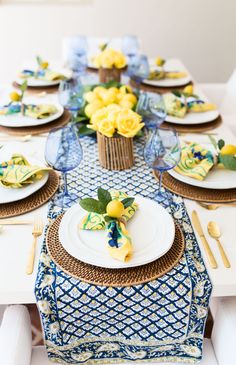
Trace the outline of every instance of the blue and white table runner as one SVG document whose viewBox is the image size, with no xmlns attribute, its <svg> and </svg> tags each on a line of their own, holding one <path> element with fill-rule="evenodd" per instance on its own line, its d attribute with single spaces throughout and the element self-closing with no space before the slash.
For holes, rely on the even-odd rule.
<svg viewBox="0 0 236 365">
<path fill-rule="evenodd" d="M 35 294 L 43 325 L 45 340 L 49 358 L 55 362 L 70 364 L 105 364 L 126 363 L 135 361 L 140 364 L 144 362 L 182 362 L 191 363 L 198 362 L 202 356 L 203 336 L 212 286 L 207 272 L 182 198 L 171 193 L 171 202 L 162 203 L 181 227 L 185 237 L 186 250 L 178 265 L 160 278 L 141 285 L 136 285 L 128 287 L 108 287 L 89 284 L 74 278 L 60 270 L 49 257 L 44 239 L 40 258 L 35 289 Z M 108 189 L 114 188 L 125 192 L 131 196 L 139 195 L 151 198 L 157 190 L 158 184 L 149 168 L 145 164 L 142 155 L 144 140 L 140 139 L 135 141 L 135 165 L 132 169 L 124 171 L 109 171 L 100 167 L 98 160 L 97 144 L 92 137 L 85 137 L 81 139 L 84 156 L 83 162 L 79 167 L 68 174 L 68 181 L 69 189 L 77 194 L 78 199 L 94 194 L 99 186 Z M 55 206 L 52 199 L 48 214 L 48 219 L 55 219 L 62 211 Z"/>
</svg>

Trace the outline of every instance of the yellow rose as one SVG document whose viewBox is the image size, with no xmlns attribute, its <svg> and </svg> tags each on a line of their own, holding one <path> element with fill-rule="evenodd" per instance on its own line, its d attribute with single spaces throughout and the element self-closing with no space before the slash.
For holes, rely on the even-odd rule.
<svg viewBox="0 0 236 365">
<path fill-rule="evenodd" d="M 114 67 L 118 68 L 122 68 L 127 64 L 125 56 L 120 52 L 110 48 L 106 48 L 106 49 L 94 58 L 93 62 L 96 67 L 110 68 Z"/>
<path fill-rule="evenodd" d="M 84 94 L 84 99 L 89 103 L 91 103 L 99 99 L 99 95 L 92 91 L 90 91 Z"/>
<path fill-rule="evenodd" d="M 127 101 L 131 103 L 133 104 L 131 105 L 135 105 L 137 103 L 137 99 L 135 95 L 130 93 L 123 95 L 121 100 L 123 101 Z"/>
<path fill-rule="evenodd" d="M 124 85 L 120 87 L 119 91 L 123 94 L 129 93 L 133 93 L 133 91 L 131 87 L 132 86 L 126 85 Z"/>
<path fill-rule="evenodd" d="M 85 108 L 85 113 L 88 118 L 91 118 L 94 113 L 98 110 L 102 108 L 103 108 L 104 105 L 103 105 L 102 101 L 98 100 L 97 100 L 93 101 L 94 102 L 88 104 Z"/>
<path fill-rule="evenodd" d="M 133 107 L 133 103 L 127 100 L 123 100 L 123 98 L 122 98 L 119 103 L 119 105 L 123 108 L 128 109 L 132 109 Z"/>
<path fill-rule="evenodd" d="M 115 123 L 112 121 L 108 119 L 105 119 L 101 121 L 100 122 L 98 125 L 98 131 L 104 135 L 108 137 L 112 137 L 114 135 L 115 131 Z"/>
<path fill-rule="evenodd" d="M 102 96 L 102 100 L 105 106 L 106 105 L 112 104 L 116 102 L 117 93 L 113 90 L 111 89 L 107 89 L 106 92 L 104 92 Z"/>
<path fill-rule="evenodd" d="M 98 124 L 103 120 L 108 118 L 108 112 L 106 107 L 103 107 L 95 112 L 92 116 L 90 120 L 92 127 L 90 125 L 90 128 L 97 130 L 98 128 Z"/>
<path fill-rule="evenodd" d="M 118 114 L 116 120 L 116 126 L 118 134 L 128 138 L 134 137 L 142 128 L 144 125 L 144 123 L 141 123 L 141 116 L 129 109 L 122 109 Z"/>
</svg>

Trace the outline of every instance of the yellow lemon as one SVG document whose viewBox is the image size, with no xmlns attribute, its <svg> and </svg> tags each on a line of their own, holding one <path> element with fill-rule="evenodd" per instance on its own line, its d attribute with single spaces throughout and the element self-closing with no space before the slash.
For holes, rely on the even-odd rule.
<svg viewBox="0 0 236 365">
<path fill-rule="evenodd" d="M 183 92 L 188 94 L 191 95 L 193 94 L 193 85 L 189 85 L 184 88 Z"/>
<path fill-rule="evenodd" d="M 231 144 L 230 144 L 223 146 L 223 148 L 221 150 L 221 154 L 224 155 L 235 155 L 236 153 L 236 146 Z"/>
<path fill-rule="evenodd" d="M 160 67 L 164 65 L 165 64 L 165 60 L 160 57 L 157 57 L 155 61 L 156 65 Z"/>
<path fill-rule="evenodd" d="M 94 113 L 98 110 L 104 106 L 102 102 L 99 100 L 97 100 L 93 102 L 88 104 L 85 108 L 85 113 L 88 118 L 91 118 Z"/>
<path fill-rule="evenodd" d="M 121 217 L 124 212 L 124 207 L 123 203 L 117 200 L 113 200 L 109 202 L 106 208 L 107 213 L 110 217 L 117 218 L 121 218 Z"/>
<path fill-rule="evenodd" d="M 99 96 L 94 92 L 90 91 L 84 94 L 84 99 L 89 103 L 91 103 L 100 98 L 99 97 Z"/>
<path fill-rule="evenodd" d="M 16 93 L 18 92 L 12 91 L 14 92 L 11 92 L 9 96 L 11 100 L 12 101 L 16 101 L 14 102 L 19 101 L 20 101 L 21 97 L 20 94 Z"/>
<path fill-rule="evenodd" d="M 42 69 L 47 69 L 49 65 L 50 64 L 46 61 L 45 61 L 40 64 L 40 65 Z"/>
</svg>

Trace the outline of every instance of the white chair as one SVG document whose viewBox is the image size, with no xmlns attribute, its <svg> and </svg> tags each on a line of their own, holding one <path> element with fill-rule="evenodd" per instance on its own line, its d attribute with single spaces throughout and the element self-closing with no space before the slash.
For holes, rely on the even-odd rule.
<svg viewBox="0 0 236 365">
<path fill-rule="evenodd" d="M 31 325 L 28 311 L 26 307 L 20 305 L 10 306 L 6 309 L 0 330 L 0 365 L 48 365 L 53 364 L 48 360 L 46 351 L 43 346 L 32 347 Z M 208 339 L 204 339 L 204 358 L 200 365 L 229 365 L 222 362 L 217 363 L 211 341 Z M 158 363 L 161 365 L 174 365 L 167 363 Z M 150 362 L 149 365 L 153 365 L 155 364 Z M 135 363 L 137 365 L 141 364 Z"/>
</svg>

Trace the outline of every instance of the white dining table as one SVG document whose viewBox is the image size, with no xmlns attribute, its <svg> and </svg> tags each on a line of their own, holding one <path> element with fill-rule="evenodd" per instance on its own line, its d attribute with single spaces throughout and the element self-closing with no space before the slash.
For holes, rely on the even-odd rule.
<svg viewBox="0 0 236 365">
<path fill-rule="evenodd" d="M 212 297 L 236 296 L 236 237 L 235 208 L 225 206 L 213 211 L 206 210 L 193 201 L 185 199 L 186 207 L 190 217 L 193 209 L 197 210 L 205 233 L 218 263 L 218 269 L 212 269 L 209 264 L 200 240 L 197 234 L 196 235 L 208 271 L 213 285 Z M 34 271 L 32 275 L 26 275 L 26 264 L 32 241 L 32 225 L 20 226 L 5 226 L 0 234 L 0 305 L 7 304 L 18 304 L 35 303 L 34 286 L 37 270 L 37 265 L 43 239 L 43 234 L 38 240 L 36 252 Z M 46 135 L 33 137 L 27 142 L 16 142 L 13 137 L 8 141 L 1 142 L 1 132 L 0 134 L 0 145 L 2 144 L 12 148 L 15 153 L 16 149 L 20 152 L 44 162 L 44 151 L 46 139 Z M 211 220 L 218 222 L 222 231 L 222 236 L 221 241 L 229 257 L 231 264 L 231 268 L 227 269 L 224 266 L 215 241 L 207 234 L 207 222 Z M 230 130 L 234 117 L 223 116 L 224 124 L 213 132 L 217 134 L 216 138 L 225 138 L 228 143 L 236 143 L 236 138 Z M 25 219 L 33 221 L 35 216 L 42 216 L 45 225 L 47 221 L 47 211 L 48 205 L 46 204 L 41 207 L 31 212 L 17 217 L 17 219 Z M 203 134 L 182 135 L 181 139 L 201 142 L 206 142 L 208 137 Z M 57 95 L 51 95 L 49 100 L 54 101 Z M 7 89 L 3 87 L 0 90 L 0 98 L 1 93 Z"/>
</svg>

